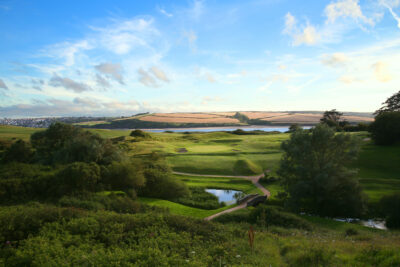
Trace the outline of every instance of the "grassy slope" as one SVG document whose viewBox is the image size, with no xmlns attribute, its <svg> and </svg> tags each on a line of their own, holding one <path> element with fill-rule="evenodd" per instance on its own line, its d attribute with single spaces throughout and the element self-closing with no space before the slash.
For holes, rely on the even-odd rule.
<svg viewBox="0 0 400 267">
<path fill-rule="evenodd" d="M 288 138 L 289 134 L 259 135 L 236 135 L 220 132 L 211 133 L 195 133 L 191 134 L 175 133 L 151 133 L 153 139 L 147 141 L 128 143 L 132 154 L 146 154 L 156 151 L 167 156 L 167 160 L 175 170 L 203 174 L 250 175 L 254 174 L 254 170 L 235 168 L 235 164 L 240 160 L 244 159 L 259 167 L 256 171 L 271 169 L 273 174 L 277 168 L 281 156 L 280 143 Z M 377 146 L 367 142 L 363 147 L 358 160 L 352 167 L 358 168 L 360 180 L 371 201 L 378 201 L 384 194 L 400 191 L 400 145 L 387 147 Z M 7 139 L 18 138 L 29 140 L 30 134 L 40 129 L 8 126 L 0 126 L 0 139 Z M 129 135 L 130 130 L 101 130 L 93 129 L 93 131 L 107 138 Z M 266 187 L 272 191 L 273 195 L 280 190 L 279 185 L 273 184 Z M 180 148 L 188 149 L 188 153 L 177 153 Z M 357 135 L 365 136 L 365 132 Z M 207 183 L 213 185 L 209 179 Z"/>
</svg>

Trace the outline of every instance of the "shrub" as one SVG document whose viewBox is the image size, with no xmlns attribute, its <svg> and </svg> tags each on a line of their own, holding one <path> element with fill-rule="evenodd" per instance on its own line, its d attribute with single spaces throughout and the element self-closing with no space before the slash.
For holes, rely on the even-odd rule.
<svg viewBox="0 0 400 267">
<path fill-rule="evenodd" d="M 311 225 L 303 219 L 291 213 L 285 212 L 279 207 L 275 207 L 264 205 L 259 205 L 258 207 L 252 210 L 249 216 L 251 222 L 258 223 L 256 224 L 267 226 L 277 226 L 289 228 L 294 228 L 311 229 Z"/>
<path fill-rule="evenodd" d="M 130 136 L 135 137 L 145 138 L 149 138 L 150 136 L 149 134 L 139 129 L 135 129 L 137 130 L 133 130 L 130 134 Z"/>
</svg>

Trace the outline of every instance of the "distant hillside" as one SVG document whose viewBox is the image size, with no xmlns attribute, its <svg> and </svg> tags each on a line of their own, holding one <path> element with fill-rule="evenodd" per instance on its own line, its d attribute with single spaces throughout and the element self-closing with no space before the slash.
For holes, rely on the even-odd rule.
<svg viewBox="0 0 400 267">
<path fill-rule="evenodd" d="M 323 112 L 313 111 L 296 111 L 274 112 L 247 111 L 243 112 L 229 112 L 175 113 L 151 113 L 139 114 L 134 116 L 115 119 L 104 123 L 100 122 L 80 123 L 81 126 L 95 128 L 115 129 L 130 128 L 169 128 L 204 127 L 239 126 L 258 125 L 289 125 L 293 124 L 308 125 L 312 125 L 317 124 L 322 116 Z M 361 122 L 367 123 L 373 121 L 373 117 L 371 113 L 358 113 L 346 112 L 343 118 L 353 124 Z"/>
</svg>

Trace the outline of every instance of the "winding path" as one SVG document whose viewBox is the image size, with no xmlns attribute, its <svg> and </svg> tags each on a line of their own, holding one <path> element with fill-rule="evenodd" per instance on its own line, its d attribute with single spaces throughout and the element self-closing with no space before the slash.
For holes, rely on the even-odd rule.
<svg viewBox="0 0 400 267">
<path fill-rule="evenodd" d="M 218 175 L 212 175 L 198 174 L 179 172 L 173 172 L 174 174 L 190 176 L 203 177 L 212 177 L 233 178 L 240 178 L 245 179 L 250 181 L 258 188 L 262 191 L 264 196 L 270 197 L 270 192 L 265 188 L 258 182 L 260 178 L 264 177 L 264 174 L 259 175 L 255 176 L 240 176 Z M 211 220 L 223 214 L 229 213 L 237 210 L 242 209 L 247 207 L 247 203 L 253 199 L 254 197 L 249 199 L 245 202 L 239 205 L 229 209 L 220 212 L 205 218 L 205 220 Z"/>
</svg>

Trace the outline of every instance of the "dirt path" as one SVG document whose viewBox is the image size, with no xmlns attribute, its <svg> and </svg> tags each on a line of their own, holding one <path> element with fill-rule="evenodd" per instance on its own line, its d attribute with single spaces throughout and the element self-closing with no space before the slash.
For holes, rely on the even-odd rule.
<svg viewBox="0 0 400 267">
<path fill-rule="evenodd" d="M 196 174 L 180 172 L 173 172 L 174 174 L 190 176 L 203 177 L 217 177 L 236 178 L 240 178 L 245 179 L 250 181 L 258 188 L 262 191 L 264 196 L 270 197 L 270 192 L 265 188 L 258 182 L 260 178 L 264 177 L 264 174 L 259 175 L 255 176 L 239 176 L 219 175 L 210 175 Z M 205 218 L 205 220 L 211 220 L 223 214 L 229 213 L 247 207 L 247 203 L 253 199 L 252 197 L 245 202 L 241 204 L 230 209 L 228 209 L 210 216 Z"/>
</svg>

